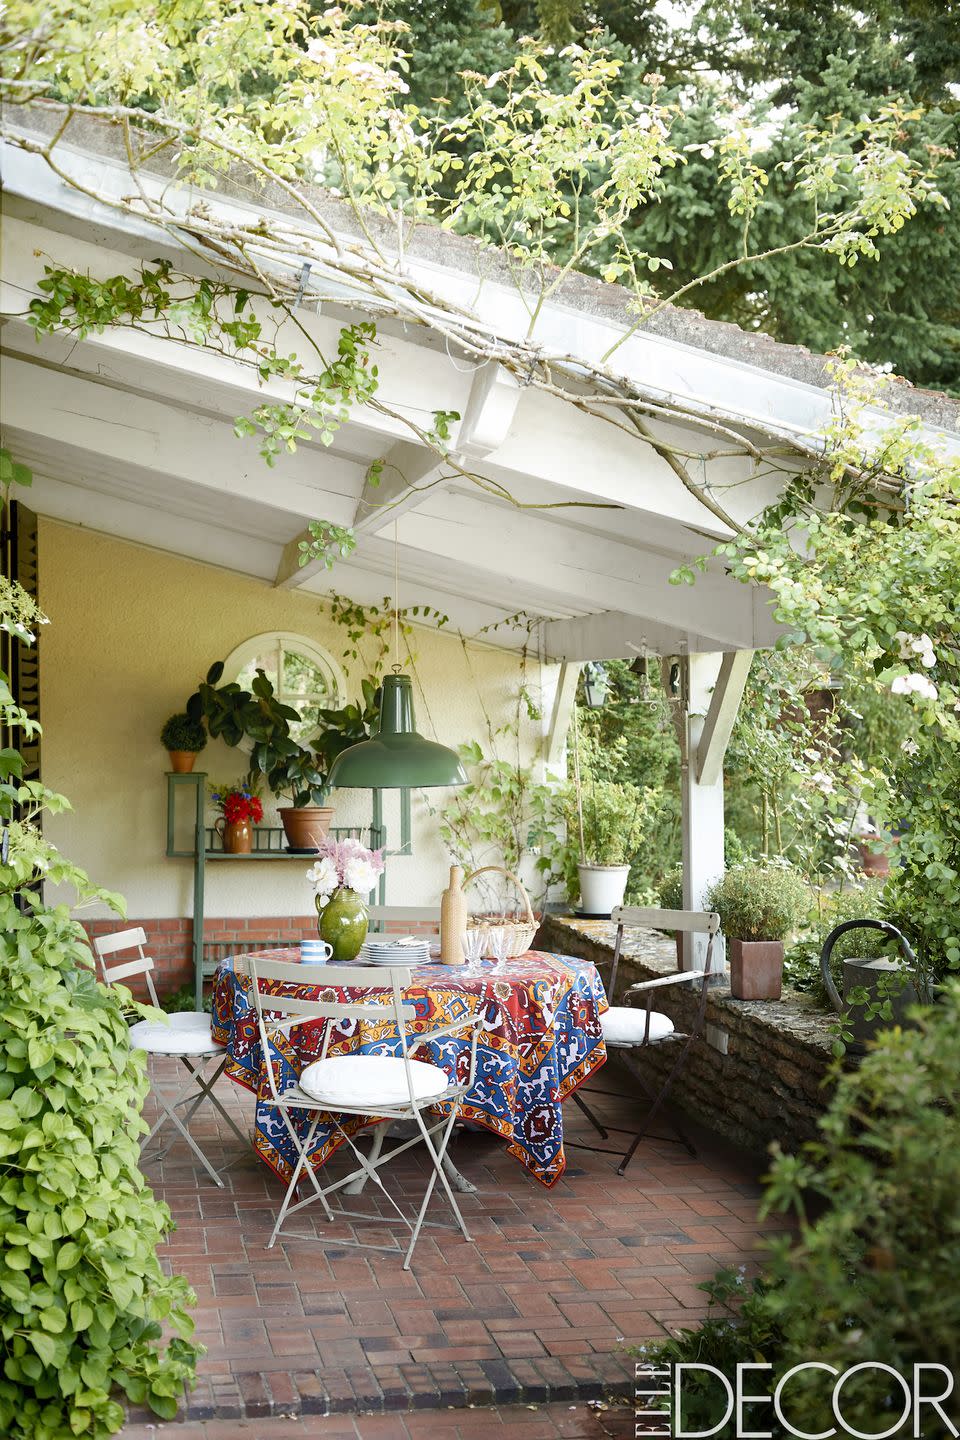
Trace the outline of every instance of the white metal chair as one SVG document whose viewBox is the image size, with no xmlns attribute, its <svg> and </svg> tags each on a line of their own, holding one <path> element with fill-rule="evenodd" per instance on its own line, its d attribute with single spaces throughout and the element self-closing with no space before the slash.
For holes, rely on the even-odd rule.
<svg viewBox="0 0 960 1440">
<path fill-rule="evenodd" d="M 169 1055 L 177 1058 L 190 1075 L 189 1081 L 170 1100 L 158 1086 L 153 1087 L 161 1114 L 143 1143 L 144 1149 L 165 1123 L 170 1120 L 216 1184 L 222 1188 L 224 1183 L 187 1128 L 198 1106 L 206 1099 L 211 1103 L 246 1147 L 249 1142 L 212 1092 L 212 1088 L 223 1072 L 227 1059 L 225 1047 L 213 1039 L 210 1015 L 202 1011 L 170 1013 L 164 1020 L 141 1020 L 129 1026 L 131 1047 L 145 1050 L 150 1055 Z M 138 975 L 144 976 L 151 1003 L 156 1009 L 161 1009 L 152 977 L 154 962 L 144 951 L 146 936 L 142 928 L 138 927 L 95 939 L 94 944 L 105 983 L 114 984 Z M 136 958 L 109 965 L 106 958 L 128 950 L 137 950 Z M 207 1076 L 206 1070 L 211 1061 L 216 1063 L 213 1073 Z M 176 1110 L 185 1105 L 189 1107 L 182 1119 Z M 157 1158 L 161 1159 L 168 1151 L 162 1150 Z"/>
<path fill-rule="evenodd" d="M 271 1097 L 299 1155 L 267 1247 L 271 1248 L 279 1235 L 301 1239 L 318 1238 L 281 1229 L 286 1218 L 319 1199 L 328 1222 L 339 1217 L 396 1224 L 396 1217 L 332 1207 L 327 1197 L 360 1181 L 373 1180 L 410 1233 L 409 1245 L 379 1245 L 337 1240 L 336 1245 L 404 1254 L 403 1269 L 408 1271 L 437 1179 L 441 1182 L 457 1222 L 455 1227 L 432 1221 L 442 1228 L 459 1228 L 467 1241 L 471 1239 L 444 1167 L 445 1154 L 461 1100 L 474 1082 L 481 1014 L 468 1015 L 423 1034 L 411 1033 L 406 1026 L 417 1012 L 403 1001 L 403 992 L 410 982 L 410 968 L 385 967 L 373 973 L 369 967 L 311 966 L 310 982 L 333 987 L 382 987 L 389 992 L 385 1001 L 342 1003 L 331 999 L 311 1000 L 275 994 L 261 987 L 267 982 L 304 983 L 302 966 L 250 957 L 240 962 L 249 973 Z M 384 1185 L 379 1169 L 422 1140 L 433 1168 L 420 1207 L 412 1220 L 405 1215 Z M 310 1020 L 327 1021 L 320 1058 L 305 1068 L 297 1084 L 279 1092 L 273 1058 L 273 1040 Z M 327 1056 L 334 1020 L 393 1021 L 400 1054 L 351 1054 Z M 316 1131 L 324 1115 L 330 1118 L 351 1148 L 360 1168 L 323 1187 L 308 1157 Z M 469 1029 L 472 1037 L 468 1077 L 452 1081 L 441 1066 L 411 1058 L 411 1050 Z M 340 1122 L 343 1115 L 376 1117 L 385 1123 L 378 1127 L 369 1155 L 363 1155 Z M 384 1153 L 382 1146 L 388 1122 L 414 1120 L 418 1133 Z M 304 1170 L 315 1193 L 290 1204 Z M 449 1106 L 449 1113 L 428 1124 L 423 1113 L 438 1105 Z M 294 1122 L 297 1112 L 308 1112 L 310 1118 L 300 1130 Z"/>
<path fill-rule="evenodd" d="M 634 1135 L 616 1170 L 622 1177 L 642 1140 L 650 1134 L 650 1130 L 682 1068 L 691 1047 L 703 1029 L 709 980 L 716 975 L 711 966 L 714 942 L 720 923 L 717 913 L 677 911 L 652 908 L 617 907 L 610 916 L 617 928 L 609 988 L 610 997 L 614 997 L 625 926 L 643 927 L 676 932 L 707 933 L 709 937 L 704 970 L 681 971 L 634 984 L 625 995 L 646 996 L 646 1004 L 612 1006 L 600 1017 L 606 1047 L 634 1054 L 653 1046 L 675 1045 L 678 1051 L 658 1091 L 648 1083 L 641 1067 L 629 1069 L 650 1103 L 640 1130 L 603 1124 L 578 1091 L 571 1096 L 604 1140 L 610 1138 L 610 1132 Z M 691 1030 L 678 1033 L 670 1017 L 652 1008 L 655 993 L 672 986 L 700 984 L 699 1002 Z M 695 1157 L 695 1147 L 673 1119 L 665 1117 L 675 1136 L 660 1137 L 681 1143 Z M 619 1151 L 570 1140 L 571 1145 L 599 1153 L 621 1155 Z M 626 1098 L 622 1092 L 591 1089 L 591 1093 Z"/>
</svg>

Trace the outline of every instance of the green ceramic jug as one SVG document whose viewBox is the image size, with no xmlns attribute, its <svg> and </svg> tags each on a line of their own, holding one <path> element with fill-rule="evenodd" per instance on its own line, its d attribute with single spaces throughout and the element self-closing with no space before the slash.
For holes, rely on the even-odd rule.
<svg viewBox="0 0 960 1440">
<path fill-rule="evenodd" d="M 318 907 L 317 929 L 320 937 L 332 947 L 332 961 L 350 961 L 356 958 L 367 935 L 369 920 L 367 904 L 358 892 L 344 886 L 335 890 L 323 908 Z"/>
</svg>

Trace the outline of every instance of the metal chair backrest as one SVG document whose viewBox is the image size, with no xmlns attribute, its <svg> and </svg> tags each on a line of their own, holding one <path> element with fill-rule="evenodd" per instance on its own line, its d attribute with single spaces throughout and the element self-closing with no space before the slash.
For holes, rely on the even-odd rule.
<svg viewBox="0 0 960 1440">
<path fill-rule="evenodd" d="M 403 1002 L 403 990 L 410 985 L 411 967 L 378 967 L 374 973 L 370 966 L 325 966 L 266 960 L 252 954 L 235 961 L 235 972 L 248 974 L 252 983 L 252 996 L 265 1057 L 269 1057 L 271 1038 L 296 1023 L 350 1019 L 374 1021 L 392 1018 L 400 1037 L 402 1058 L 409 1063 L 407 1024 L 416 1018 L 416 1006 Z M 383 1000 L 372 997 L 368 1002 L 342 1002 L 332 998 L 309 999 L 275 992 L 265 988 L 267 982 L 302 986 L 306 984 L 335 989 L 350 987 L 376 988 L 390 992 Z M 327 1023 L 319 1059 L 326 1059 L 333 1027 Z M 273 1064 L 266 1066 L 273 1099 L 279 1100 Z M 276 1016 L 287 1017 L 278 1022 Z"/>
<path fill-rule="evenodd" d="M 617 932 L 610 981 L 610 1000 L 612 1004 L 615 992 L 624 928 L 629 927 L 647 928 L 672 932 L 708 934 L 709 938 L 704 967 L 704 976 L 712 973 L 711 964 L 714 940 L 720 928 L 720 916 L 715 912 L 703 912 L 676 910 L 653 907 L 631 907 L 620 906 L 612 910 L 611 919 L 617 927 Z"/>
<path fill-rule="evenodd" d="M 154 984 L 152 975 L 154 960 L 145 954 L 146 934 L 140 926 L 94 939 L 94 947 L 99 961 L 104 983 L 114 984 L 136 975 L 144 975 L 151 1002 L 155 1007 L 160 1008 L 160 1004 Z M 107 966 L 105 957 L 133 949 L 137 950 L 138 958 Z"/>
</svg>

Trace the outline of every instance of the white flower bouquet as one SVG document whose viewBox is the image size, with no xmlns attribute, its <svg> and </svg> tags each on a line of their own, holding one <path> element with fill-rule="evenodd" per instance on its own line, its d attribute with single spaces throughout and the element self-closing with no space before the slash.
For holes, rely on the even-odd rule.
<svg viewBox="0 0 960 1440">
<path fill-rule="evenodd" d="M 307 872 L 307 878 L 314 891 L 318 910 L 326 905 L 335 890 L 345 888 L 365 897 L 373 889 L 384 869 L 383 850 L 371 850 L 357 840 L 349 838 L 341 841 L 327 840 L 320 849 L 318 859 Z"/>
</svg>

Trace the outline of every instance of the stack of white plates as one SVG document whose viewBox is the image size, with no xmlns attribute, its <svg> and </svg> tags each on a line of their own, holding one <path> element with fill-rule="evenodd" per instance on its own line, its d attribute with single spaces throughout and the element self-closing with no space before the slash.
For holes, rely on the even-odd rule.
<svg viewBox="0 0 960 1440">
<path fill-rule="evenodd" d="M 388 966 L 416 966 L 428 963 L 430 958 L 430 945 L 428 939 L 414 936 L 392 938 L 370 938 L 365 941 L 358 958 L 365 963 Z"/>
</svg>

